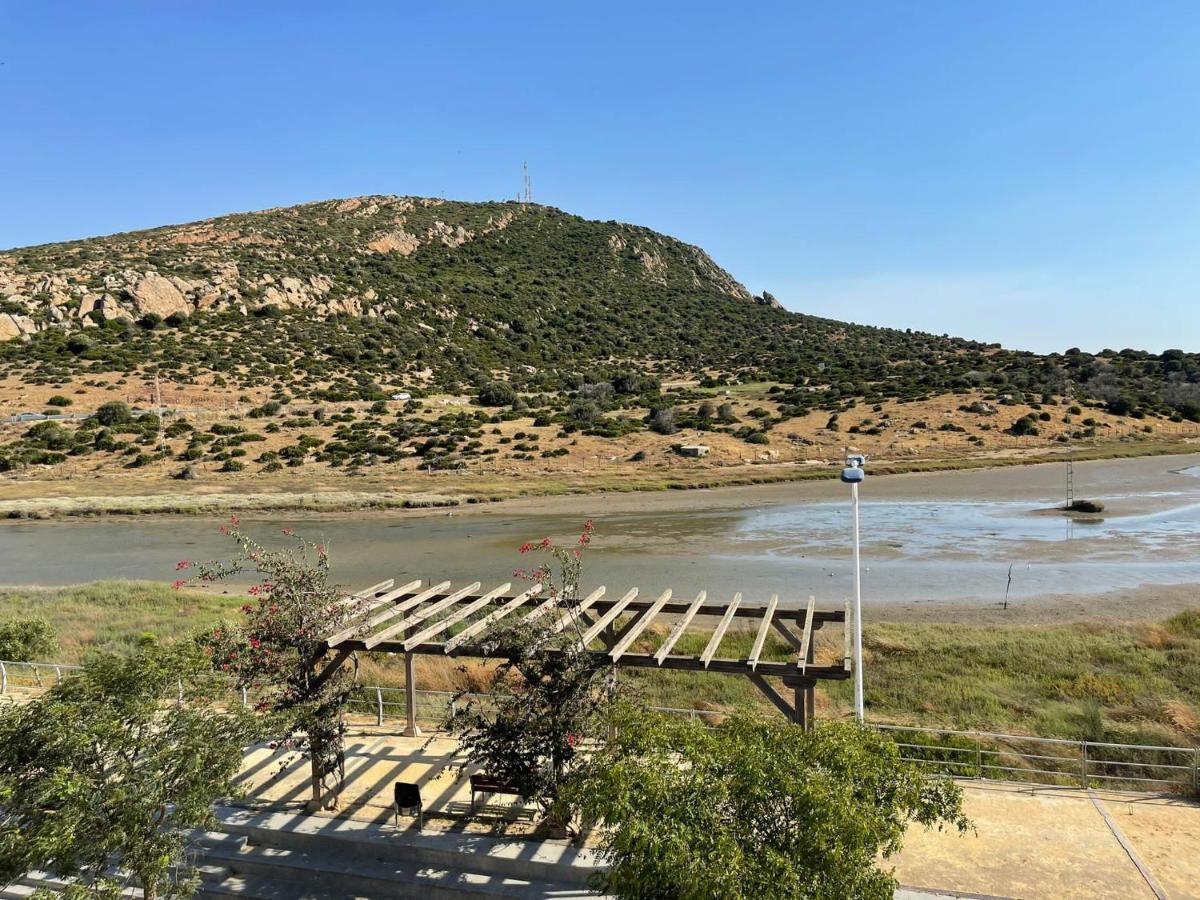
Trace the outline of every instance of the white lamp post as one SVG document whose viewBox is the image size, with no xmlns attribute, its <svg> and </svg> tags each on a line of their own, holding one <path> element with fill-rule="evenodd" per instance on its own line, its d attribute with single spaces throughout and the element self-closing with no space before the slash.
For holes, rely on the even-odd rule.
<svg viewBox="0 0 1200 900">
<path fill-rule="evenodd" d="M 853 556 L 855 595 L 854 614 L 854 646 L 853 650 L 854 686 L 854 706 L 856 719 L 861 723 L 864 719 L 864 702 L 862 660 L 861 566 L 860 561 L 859 512 L 859 495 L 858 486 L 865 478 L 865 469 L 866 457 L 862 455 L 847 455 L 846 465 L 841 474 L 841 480 L 851 485 L 853 513 Z"/>
</svg>

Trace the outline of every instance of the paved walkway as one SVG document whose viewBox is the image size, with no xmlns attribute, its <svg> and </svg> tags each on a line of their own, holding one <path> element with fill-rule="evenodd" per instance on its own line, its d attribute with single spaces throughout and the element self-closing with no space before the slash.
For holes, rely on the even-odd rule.
<svg viewBox="0 0 1200 900">
<path fill-rule="evenodd" d="M 907 833 L 904 849 L 893 861 L 901 884 L 937 892 L 1012 898 L 1120 898 L 1124 900 L 1200 897 L 1200 805 L 1157 795 L 1131 795 L 1048 788 L 965 782 L 966 810 L 977 830 L 965 835 L 914 828 Z"/>
<path fill-rule="evenodd" d="M 1118 794 L 964 781 L 966 811 L 977 829 L 966 834 L 910 829 L 902 852 L 891 861 L 908 892 L 897 896 L 966 896 L 1012 898 L 1119 898 L 1123 900 L 1200 898 L 1200 805 L 1164 796 Z M 398 780 L 420 783 L 427 810 L 426 825 L 432 829 L 498 831 L 514 836 L 529 831 L 533 811 L 507 797 L 491 798 L 472 820 L 463 822 L 470 809 L 469 783 L 459 772 L 463 761 L 455 741 L 444 736 L 404 738 L 370 727 L 356 727 L 347 739 L 346 790 L 340 815 L 381 823 L 389 821 L 392 784 Z M 308 760 L 295 753 L 260 748 L 249 753 L 242 776 L 248 801 L 302 805 L 308 796 Z"/>
</svg>

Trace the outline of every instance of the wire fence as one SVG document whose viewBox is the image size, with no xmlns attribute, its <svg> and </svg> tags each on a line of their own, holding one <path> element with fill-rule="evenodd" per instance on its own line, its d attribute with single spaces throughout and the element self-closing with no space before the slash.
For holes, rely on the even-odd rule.
<svg viewBox="0 0 1200 900">
<path fill-rule="evenodd" d="M 900 750 L 901 758 L 936 774 L 960 778 L 1073 787 L 1200 794 L 1200 747 L 1179 747 L 1105 742 L 871 723 L 872 727 L 891 738 Z M 44 691 L 81 667 L 67 664 L 0 661 L 0 699 Z M 358 685 L 348 704 L 349 713 L 373 719 L 377 727 L 408 722 L 406 688 Z M 441 691 L 416 690 L 414 721 L 428 729 L 443 728 L 457 704 L 473 700 L 487 705 L 488 694 L 464 695 Z M 650 706 L 650 710 L 699 722 L 712 728 L 728 715 L 720 711 Z M 254 700 L 243 689 L 234 701 L 248 707 Z"/>
</svg>

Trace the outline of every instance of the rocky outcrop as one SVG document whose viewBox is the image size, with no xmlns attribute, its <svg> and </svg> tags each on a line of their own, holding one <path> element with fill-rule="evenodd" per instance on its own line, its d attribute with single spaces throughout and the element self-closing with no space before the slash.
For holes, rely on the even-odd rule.
<svg viewBox="0 0 1200 900">
<path fill-rule="evenodd" d="M 408 256 L 419 248 L 420 242 L 417 237 L 409 233 L 402 228 L 398 228 L 381 235 L 367 244 L 367 249 L 376 253 L 385 253 L 394 252 L 404 256 Z"/>
<path fill-rule="evenodd" d="M 146 272 L 128 291 L 130 298 L 137 313 L 142 315 L 155 314 L 164 319 L 175 313 L 188 314 L 192 308 L 177 285 L 177 281 L 173 281 L 154 272 Z"/>
</svg>

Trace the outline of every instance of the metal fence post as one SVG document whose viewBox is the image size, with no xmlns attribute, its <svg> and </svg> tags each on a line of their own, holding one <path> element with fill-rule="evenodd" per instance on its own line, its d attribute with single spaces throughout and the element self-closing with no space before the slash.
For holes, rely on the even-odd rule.
<svg viewBox="0 0 1200 900">
<path fill-rule="evenodd" d="M 384 723 L 384 707 L 381 687 L 375 687 L 376 697 L 377 721 L 377 726 L 382 726 Z"/>
<path fill-rule="evenodd" d="M 976 753 L 977 779 L 982 780 L 983 778 L 982 753 L 982 748 L 980 736 L 977 734 L 975 735 Z"/>
<path fill-rule="evenodd" d="M 242 686 L 240 691 L 241 695 L 241 701 L 243 708 L 246 708 L 248 704 L 247 695 L 247 690 L 245 686 Z"/>
<path fill-rule="evenodd" d="M 0 695 L 6 694 L 7 688 L 7 684 L 8 680 L 6 667 L 2 661 L 0 661 Z"/>
<path fill-rule="evenodd" d="M 1087 741 L 1081 741 L 1081 778 L 1082 786 L 1086 791 L 1088 788 L 1088 760 Z"/>
<path fill-rule="evenodd" d="M 55 665 L 56 684 L 61 683 L 62 679 L 61 670 L 59 666 Z"/>
</svg>

